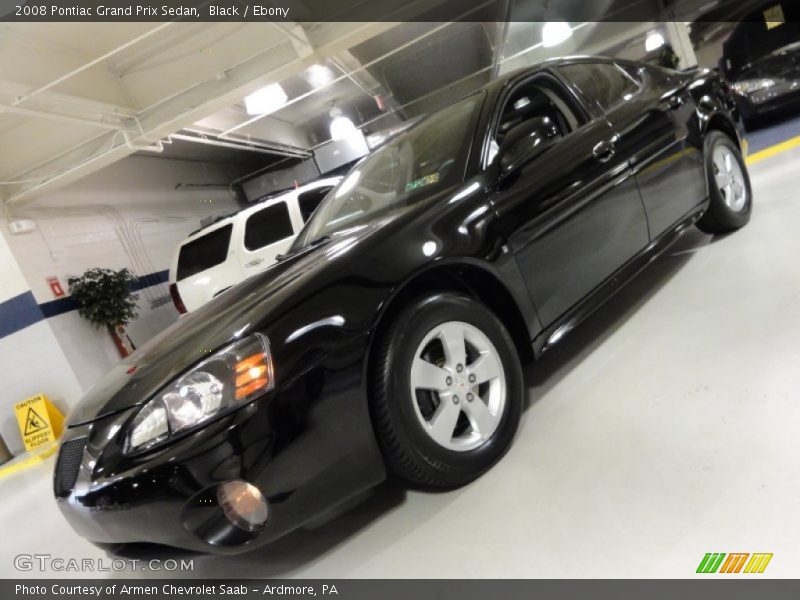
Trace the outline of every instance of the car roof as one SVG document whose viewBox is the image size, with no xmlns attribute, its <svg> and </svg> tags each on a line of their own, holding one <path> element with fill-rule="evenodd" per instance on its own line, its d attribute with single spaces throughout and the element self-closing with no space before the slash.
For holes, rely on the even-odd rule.
<svg viewBox="0 0 800 600">
<path fill-rule="evenodd" d="M 504 74 L 486 85 L 481 89 L 490 90 L 503 86 L 508 82 L 521 76 L 526 76 L 553 67 L 579 63 L 598 63 L 613 62 L 629 64 L 635 64 L 635 61 L 614 58 L 601 55 L 594 56 L 584 55 L 568 55 L 570 56 L 559 57 L 548 59 L 527 67 L 523 67 L 516 69 Z"/>
</svg>

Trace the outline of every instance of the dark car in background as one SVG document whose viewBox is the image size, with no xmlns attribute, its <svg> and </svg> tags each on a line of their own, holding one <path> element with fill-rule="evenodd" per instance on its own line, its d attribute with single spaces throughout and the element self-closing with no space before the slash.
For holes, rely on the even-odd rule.
<svg viewBox="0 0 800 600">
<path fill-rule="evenodd" d="M 760 117 L 772 116 L 780 118 L 793 116 L 800 111 L 800 6 L 795 2 L 767 3 L 739 23 L 723 45 L 723 55 L 720 61 L 720 68 L 732 86 L 743 118 L 748 127 L 755 125 Z"/>
<path fill-rule="evenodd" d="M 708 71 L 679 72 L 600 57 L 555 60 L 502 77 L 403 132 L 357 164 L 327 196 L 284 256 L 274 265 L 189 314 L 131 356 L 91 390 L 70 415 L 55 468 L 54 492 L 63 514 L 81 536 L 106 547 L 145 542 L 215 553 L 234 553 L 260 546 L 313 520 L 317 523 L 390 475 L 429 488 L 453 488 L 473 481 L 498 461 L 509 448 L 519 424 L 525 391 L 521 365 L 547 351 L 693 224 L 710 233 L 731 232 L 748 222 L 752 201 L 732 97 L 718 75 Z"/>
</svg>

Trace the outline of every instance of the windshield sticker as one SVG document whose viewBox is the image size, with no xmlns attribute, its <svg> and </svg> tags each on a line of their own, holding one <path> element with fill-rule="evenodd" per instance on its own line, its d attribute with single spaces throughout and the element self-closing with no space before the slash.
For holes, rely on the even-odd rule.
<svg viewBox="0 0 800 600">
<path fill-rule="evenodd" d="M 437 172 L 432 174 L 410 182 L 406 184 L 405 191 L 409 192 L 431 184 L 437 183 L 439 180 L 439 173 Z"/>
</svg>

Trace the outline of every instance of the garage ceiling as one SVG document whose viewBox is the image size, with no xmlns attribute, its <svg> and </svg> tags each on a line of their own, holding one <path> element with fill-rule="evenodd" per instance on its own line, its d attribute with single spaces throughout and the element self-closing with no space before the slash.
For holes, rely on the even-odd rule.
<svg viewBox="0 0 800 600">
<path fill-rule="evenodd" d="M 652 23 L 581 23 L 570 43 L 550 50 L 540 47 L 540 23 L 497 23 L 501 19 L 548 19 L 548 2 L 512 2 L 507 5 L 470 0 L 458 2 L 464 22 L 344 23 L 29 23 L 0 25 L 0 164 L 0 198 L 7 207 L 57 188 L 137 151 L 196 160 L 222 159 L 231 144 L 244 149 L 229 157 L 246 166 L 263 166 L 292 157 L 309 156 L 313 149 L 329 140 L 330 109 L 337 107 L 367 134 L 393 129 L 480 86 L 499 73 L 558 54 L 611 52 L 635 35 L 643 35 Z M 285 107 L 269 115 L 253 117 L 245 113 L 243 96 L 278 81 L 289 96 Z M 660 5 L 676 15 L 696 15 L 731 3 L 712 0 L 667 0 Z M 652 9 L 658 0 L 599 0 L 590 7 L 599 13 L 621 14 L 629 6 Z M 433 10 L 449 0 L 407 2 L 397 20 Z M 217 150 L 193 148 L 182 137 L 211 139 Z M 312 69 L 324 69 L 328 82 L 313 82 Z M 554 4 L 565 6 L 578 0 L 565 0 Z"/>
<path fill-rule="evenodd" d="M 160 152 L 164 138 L 237 104 L 246 95 L 267 84 L 292 77 L 314 63 L 392 28 L 392 23 L 327 23 L 308 31 L 301 25 L 262 23 L 58 23 L 26 23 L 0 26 L 0 122 L 0 177 L 4 202 L 12 204 L 67 183 L 136 151 Z M 279 133 L 277 145 L 308 145 L 307 134 L 287 122 Z"/>
</svg>

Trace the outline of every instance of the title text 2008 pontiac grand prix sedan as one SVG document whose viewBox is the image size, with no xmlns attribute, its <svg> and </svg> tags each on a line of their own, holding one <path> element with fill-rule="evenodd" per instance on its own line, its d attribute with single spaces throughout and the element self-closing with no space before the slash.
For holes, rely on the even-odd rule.
<svg viewBox="0 0 800 600">
<path fill-rule="evenodd" d="M 249 279 L 178 322 L 108 374 L 82 400 L 70 416 L 57 461 L 54 484 L 58 504 L 76 532 L 105 547 L 144 542 L 209 552 L 233 553 L 259 546 L 326 514 L 391 475 L 426 487 L 451 488 L 473 481 L 501 458 L 515 437 L 523 402 L 522 362 L 535 360 L 692 224 L 709 233 L 731 232 L 748 222 L 753 199 L 741 153 L 739 125 L 729 88 L 716 74 L 707 71 L 675 72 L 640 64 L 603 59 L 577 58 L 552 61 L 501 78 L 420 122 L 360 162 L 325 199 L 286 255 L 268 271 Z"/>
</svg>

